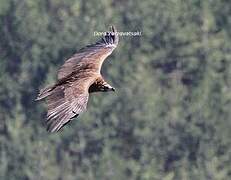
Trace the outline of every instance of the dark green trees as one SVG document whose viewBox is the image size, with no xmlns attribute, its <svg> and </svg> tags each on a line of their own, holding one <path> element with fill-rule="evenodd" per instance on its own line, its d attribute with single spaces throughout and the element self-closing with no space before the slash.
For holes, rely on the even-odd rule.
<svg viewBox="0 0 231 180">
<path fill-rule="evenodd" d="M 92 179 L 142 179 L 146 180 L 155 179 L 174 180 L 183 179 L 204 179 L 225 180 L 231 178 L 231 120 L 231 95 L 230 91 L 231 71 L 230 65 L 231 51 L 230 14 L 231 6 L 229 1 L 203 1 L 187 0 L 156 1 L 148 0 L 141 2 L 137 0 L 120 1 L 110 0 L 90 1 L 20 0 L 0 0 L 0 179 L 18 180 L 37 179 L 59 180 Z M 143 36 L 133 37 L 121 36 L 119 45 L 103 66 L 103 74 L 107 80 L 117 88 L 116 93 L 100 94 L 92 95 L 89 102 L 88 111 L 57 134 L 48 134 L 43 126 L 45 115 L 45 104 L 33 102 L 39 88 L 53 82 L 56 77 L 56 72 L 60 65 L 78 49 L 95 41 L 98 37 L 94 37 L 94 31 L 105 31 L 111 23 L 115 25 L 119 31 L 141 31 Z"/>
</svg>

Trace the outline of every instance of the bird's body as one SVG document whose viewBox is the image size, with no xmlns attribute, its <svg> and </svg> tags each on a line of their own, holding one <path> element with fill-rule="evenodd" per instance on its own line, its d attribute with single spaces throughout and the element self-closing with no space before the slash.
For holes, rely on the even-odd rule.
<svg viewBox="0 0 231 180">
<path fill-rule="evenodd" d="M 47 103 L 48 107 L 47 120 L 47 127 L 48 131 L 53 132 L 57 132 L 66 124 L 75 117 L 76 117 L 81 113 L 86 110 L 88 100 L 89 96 L 89 93 L 98 92 L 114 91 L 115 89 L 108 84 L 103 78 L 100 73 L 100 72 L 104 59 L 109 56 L 116 47 L 118 43 L 118 35 L 117 35 L 114 27 L 111 27 L 111 31 L 106 34 L 106 36 L 99 41 L 92 45 L 87 46 L 79 51 L 72 57 L 65 62 L 63 66 L 59 69 L 58 74 L 58 79 L 56 83 L 41 90 L 37 98 L 37 100 L 45 99 Z"/>
</svg>

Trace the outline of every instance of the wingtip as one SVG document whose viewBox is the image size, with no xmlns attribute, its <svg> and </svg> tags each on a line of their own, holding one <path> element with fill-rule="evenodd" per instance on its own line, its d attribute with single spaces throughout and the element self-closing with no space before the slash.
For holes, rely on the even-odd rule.
<svg viewBox="0 0 231 180">
<path fill-rule="evenodd" d="M 109 33 L 113 39 L 113 44 L 117 45 L 119 40 L 119 39 L 116 27 L 113 25 L 111 25 L 109 29 Z"/>
<path fill-rule="evenodd" d="M 116 27 L 113 25 L 110 26 L 110 31 L 114 33 L 118 32 L 117 31 Z"/>
<path fill-rule="evenodd" d="M 38 101 L 42 99 L 38 96 L 34 99 L 34 101 Z"/>
</svg>

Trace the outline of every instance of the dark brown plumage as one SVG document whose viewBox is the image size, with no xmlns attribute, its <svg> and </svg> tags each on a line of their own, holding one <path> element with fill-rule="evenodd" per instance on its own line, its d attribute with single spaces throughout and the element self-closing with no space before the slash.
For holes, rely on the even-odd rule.
<svg viewBox="0 0 231 180">
<path fill-rule="evenodd" d="M 110 30 L 102 39 L 98 41 L 94 44 L 87 46 L 79 51 L 72 57 L 65 62 L 63 66 L 59 69 L 58 74 L 58 79 L 56 83 L 41 90 L 36 100 L 40 100 L 45 99 L 48 107 L 47 118 L 47 130 L 50 132 L 57 132 L 71 120 L 76 117 L 81 113 L 86 110 L 88 100 L 89 96 L 89 93 L 98 92 L 114 91 L 115 89 L 108 84 L 102 77 L 100 73 L 101 67 L 103 62 L 112 52 L 116 47 L 118 43 L 119 38 L 113 25 Z"/>
</svg>

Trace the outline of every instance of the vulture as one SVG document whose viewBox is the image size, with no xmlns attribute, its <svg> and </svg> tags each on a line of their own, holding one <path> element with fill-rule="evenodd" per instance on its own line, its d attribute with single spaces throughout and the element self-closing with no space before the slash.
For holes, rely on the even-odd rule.
<svg viewBox="0 0 231 180">
<path fill-rule="evenodd" d="M 90 92 L 91 93 L 98 92 L 102 92 L 115 91 L 115 89 L 104 80 L 101 74 L 101 68 L 104 61 L 112 52 L 117 46 L 119 40 L 117 31 L 114 26 L 111 26 L 109 31 L 105 33 L 103 37 L 94 44 L 89 45 L 81 49 L 75 54 L 71 58 L 67 59 L 58 71 L 57 81 L 54 85 L 48 86 L 43 89 L 41 89 L 36 99 L 37 100 L 41 100 L 45 99 L 47 106 L 47 120 L 46 118 L 47 131 L 52 132 L 58 132 L 62 128 L 69 122 L 78 116 L 78 115 L 86 110 Z"/>
</svg>

